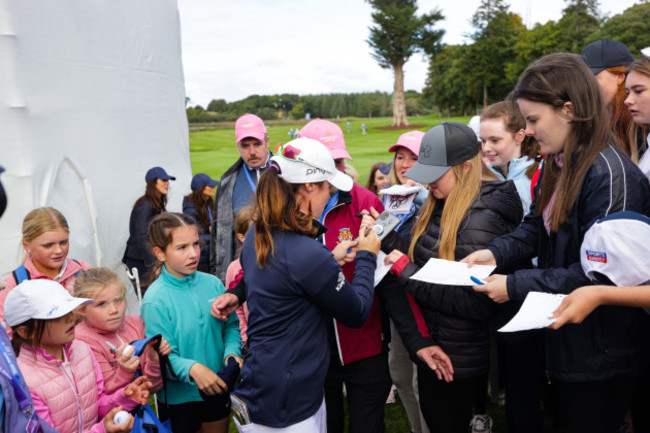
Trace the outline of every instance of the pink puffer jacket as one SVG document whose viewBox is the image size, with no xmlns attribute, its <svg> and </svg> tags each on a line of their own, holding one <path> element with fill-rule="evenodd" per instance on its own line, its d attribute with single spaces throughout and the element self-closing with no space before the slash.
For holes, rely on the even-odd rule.
<svg viewBox="0 0 650 433">
<path fill-rule="evenodd" d="M 104 331 L 91 325 L 87 320 L 83 320 L 75 329 L 75 338 L 85 342 L 90 346 L 102 371 L 106 392 L 110 393 L 127 385 L 135 379 L 135 373 L 130 373 L 122 370 L 106 343 L 108 341 L 117 347 L 122 344 L 145 338 L 145 329 L 143 321 L 139 316 L 127 315 L 120 329 L 116 331 Z M 159 362 L 151 361 L 146 351 L 139 359 L 143 374 L 152 384 L 150 392 L 157 392 L 163 387 Z"/>
<path fill-rule="evenodd" d="M 43 349 L 26 346 L 21 347 L 18 363 L 34 401 L 34 407 L 39 416 L 61 433 L 103 433 L 105 430 L 102 422 L 98 422 L 114 407 L 122 405 L 126 411 L 137 407 L 137 402 L 123 395 L 124 387 L 111 394 L 105 394 L 101 371 L 90 348 L 86 343 L 76 340 L 65 345 L 64 350 L 69 361 L 72 374 L 64 367 L 63 362 L 48 354 Z"/>
<path fill-rule="evenodd" d="M 53 280 L 57 282 L 63 286 L 68 292 L 72 293 L 76 279 L 76 276 L 80 271 L 89 269 L 91 267 L 88 263 L 81 261 L 77 261 L 67 258 L 65 260 L 65 268 L 60 276 Z M 4 289 L 0 291 L 0 321 L 4 320 L 4 302 L 9 292 L 17 285 L 13 273 L 7 276 L 3 282 Z M 51 278 L 37 270 L 29 256 L 24 264 L 25 268 L 29 273 L 31 279 L 51 279 Z"/>
</svg>

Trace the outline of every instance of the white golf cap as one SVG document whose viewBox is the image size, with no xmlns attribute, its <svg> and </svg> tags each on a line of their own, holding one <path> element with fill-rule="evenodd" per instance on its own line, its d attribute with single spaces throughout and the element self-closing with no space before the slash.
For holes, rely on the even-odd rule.
<svg viewBox="0 0 650 433">
<path fill-rule="evenodd" d="M 599 220 L 586 232 L 581 248 L 581 264 L 586 275 L 594 281 L 598 281 L 598 274 L 602 274 L 618 286 L 634 286 L 646 283 L 650 280 L 650 262 L 647 258 L 650 251 L 650 218 L 632 211 L 619 211 Z"/>
<path fill-rule="evenodd" d="M 287 143 L 279 148 L 277 154 L 270 159 L 280 167 L 280 177 L 289 183 L 297 184 L 314 183 L 327 181 L 336 188 L 342 191 L 351 191 L 353 184 L 352 178 L 337 170 L 332 156 L 325 145 L 316 140 L 308 138 L 298 138 Z"/>
<path fill-rule="evenodd" d="M 81 305 L 93 303 L 92 299 L 72 297 L 65 288 L 55 281 L 42 279 L 23 281 L 8 293 L 4 305 L 4 318 L 8 326 L 15 326 L 23 323 L 31 319 L 42 319 L 49 320 L 62 317 Z"/>
</svg>

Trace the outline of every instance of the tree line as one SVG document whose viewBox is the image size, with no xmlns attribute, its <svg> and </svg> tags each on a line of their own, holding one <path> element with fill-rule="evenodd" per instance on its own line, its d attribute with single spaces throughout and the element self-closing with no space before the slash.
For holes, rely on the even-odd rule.
<svg viewBox="0 0 650 433">
<path fill-rule="evenodd" d="M 442 115 L 468 115 L 478 108 L 504 99 L 514 86 L 519 75 L 533 60 L 554 52 L 568 52 L 579 53 L 587 44 L 600 39 L 612 39 L 624 43 L 637 58 L 641 49 L 650 45 L 650 2 L 644 1 L 612 17 L 604 16 L 599 9 L 598 0 L 567 0 L 560 19 L 536 25 L 530 29 L 525 26 L 521 16 L 512 12 L 503 0 L 483 0 L 471 20 L 470 44 L 446 45 L 438 43 L 443 32 L 432 30 L 432 26 L 443 17 L 443 11 L 437 10 L 418 18 L 416 0 L 369 1 L 375 10 L 372 18 L 386 28 L 405 28 L 407 21 L 427 28 L 425 33 L 418 33 L 411 27 L 411 39 L 404 37 L 409 51 L 400 51 L 378 35 L 382 29 L 372 29 L 369 41 L 373 55 L 384 68 L 409 57 L 418 46 L 431 45 L 430 49 L 418 48 L 429 56 L 430 62 L 426 84 L 421 93 L 411 90 L 404 92 L 405 111 L 409 117 L 437 111 Z M 382 92 L 305 95 L 290 94 L 270 95 L 252 95 L 242 100 L 228 103 L 223 99 L 212 100 L 205 109 L 199 105 L 187 107 L 188 121 L 193 122 L 232 121 L 246 112 L 254 113 L 266 120 L 282 118 L 303 119 L 307 113 L 313 118 L 378 117 L 393 116 L 393 94 Z M 403 7 L 396 7 L 396 3 L 404 3 Z"/>
<path fill-rule="evenodd" d="M 189 123 L 228 121 L 233 121 L 245 113 L 253 113 L 265 120 L 283 119 L 285 118 L 304 119 L 307 112 L 312 118 L 379 117 L 392 116 L 391 93 L 377 91 L 364 93 L 338 93 L 314 95 L 283 94 L 279 95 L 251 95 L 244 99 L 229 103 L 222 99 L 212 100 L 205 109 L 199 105 L 188 107 L 187 112 Z M 432 100 L 424 100 L 421 93 L 408 90 L 405 94 L 407 115 L 412 116 L 431 113 L 434 109 Z"/>
<path fill-rule="evenodd" d="M 519 76 L 530 63 L 545 55 L 556 52 L 580 53 L 587 44 L 602 39 L 613 39 L 625 44 L 636 58 L 640 55 L 640 50 L 650 45 L 650 4 L 646 1 L 635 5 L 620 14 L 610 17 L 603 16 L 599 9 L 597 0 L 567 0 L 562 16 L 558 21 L 549 21 L 527 29 L 519 15 L 510 11 L 508 5 L 501 0 L 483 0 L 472 19 L 471 44 L 447 45 L 431 57 L 427 82 L 423 92 L 424 98 L 433 100 L 438 110 L 447 114 L 469 114 L 476 108 L 503 100 L 513 88 Z"/>
</svg>

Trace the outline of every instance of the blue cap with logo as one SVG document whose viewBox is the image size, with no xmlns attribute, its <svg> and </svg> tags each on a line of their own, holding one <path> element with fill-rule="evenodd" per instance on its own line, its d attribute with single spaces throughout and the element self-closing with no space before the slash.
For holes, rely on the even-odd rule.
<svg viewBox="0 0 650 433">
<path fill-rule="evenodd" d="M 208 186 L 211 187 L 215 187 L 219 185 L 219 181 L 213 179 L 208 175 L 204 173 L 198 173 L 192 178 L 191 185 L 191 189 L 194 190 Z"/>
<path fill-rule="evenodd" d="M 177 180 L 174 176 L 169 175 L 162 167 L 157 166 L 148 170 L 145 176 L 145 181 L 147 182 L 154 179 L 169 180 Z"/>
</svg>

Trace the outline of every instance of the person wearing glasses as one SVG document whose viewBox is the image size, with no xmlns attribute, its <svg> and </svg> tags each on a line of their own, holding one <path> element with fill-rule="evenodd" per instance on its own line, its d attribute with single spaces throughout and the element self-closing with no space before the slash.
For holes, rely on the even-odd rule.
<svg viewBox="0 0 650 433">
<path fill-rule="evenodd" d="M 351 327 L 360 327 L 365 322 L 373 302 L 376 255 L 381 245 L 376 233 L 360 234 L 356 258 L 356 272 L 352 283 L 347 282 L 335 256 L 344 254 L 349 246 L 345 243 L 333 254 L 315 238 L 323 233 L 324 227 L 316 220 L 321 216 L 330 197 L 330 186 L 348 192 L 352 187 L 352 179 L 338 171 L 326 147 L 315 140 L 302 138 L 288 142 L 270 162 L 270 168 L 261 175 L 257 188 L 253 224 L 242 247 L 241 262 L 246 280 L 249 313 L 248 326 L 249 351 L 242 372 L 241 382 L 235 394 L 248 408 L 251 422 L 243 425 L 236 416 L 236 423 L 241 432 L 258 431 L 267 427 L 305 432 L 326 432 L 324 395 L 323 390 L 330 357 L 327 333 L 328 322 L 333 317 Z"/>
</svg>

